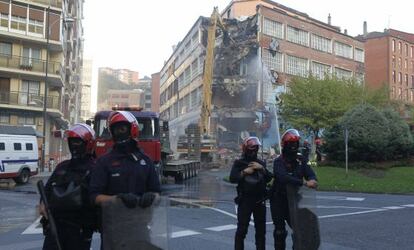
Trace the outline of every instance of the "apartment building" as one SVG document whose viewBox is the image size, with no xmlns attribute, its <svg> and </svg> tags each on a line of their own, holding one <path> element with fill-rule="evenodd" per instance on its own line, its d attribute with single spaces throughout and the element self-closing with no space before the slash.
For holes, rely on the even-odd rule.
<svg viewBox="0 0 414 250">
<path fill-rule="evenodd" d="M 110 89 L 112 90 L 108 90 L 107 94 L 108 96 L 107 101 L 106 110 L 111 110 L 113 106 L 114 107 L 142 107 L 145 102 L 145 93 L 144 91 L 140 89 L 126 90 L 118 90 Z"/>
<path fill-rule="evenodd" d="M 143 92 L 143 97 L 141 101 L 140 102 L 141 107 L 145 108 L 144 109 L 144 110 L 151 111 L 152 109 L 152 80 L 150 77 L 146 76 L 144 77 L 145 78 L 139 79 L 138 84 L 134 85 L 137 88 L 142 90 Z"/>
<path fill-rule="evenodd" d="M 103 67 L 105 68 L 99 68 L 100 72 L 110 75 L 114 76 L 116 78 L 120 81 L 126 84 L 134 84 L 138 83 L 139 79 L 139 74 L 138 72 L 127 69 L 114 69 L 107 67 Z"/>
<path fill-rule="evenodd" d="M 367 32 L 367 26 L 365 22 L 364 27 L 364 34 L 356 37 L 365 43 L 365 51 L 366 83 L 372 88 L 379 88 L 385 86 L 389 87 L 390 93 L 390 97 L 395 100 L 400 100 L 409 105 L 414 104 L 414 34 L 404 32 L 392 29 L 386 29 L 382 32 Z"/>
<path fill-rule="evenodd" d="M 326 74 L 334 74 L 339 78 L 349 79 L 355 78 L 362 83 L 364 78 L 364 43 L 342 32 L 339 27 L 333 26 L 328 19 L 328 24 L 312 18 L 306 14 L 268 0 L 234 0 L 223 10 L 222 15 L 229 34 L 233 39 L 233 44 L 226 42 L 224 36 L 220 35 L 216 38 L 212 101 L 213 107 L 210 124 L 210 129 L 218 139 L 229 138 L 236 144 L 243 132 L 274 138 L 268 145 L 273 143 L 276 136 L 269 133 L 275 129 L 275 119 L 273 110 L 275 99 L 275 90 L 284 90 L 276 86 L 288 86 L 291 78 L 295 76 L 304 77 L 310 74 L 322 79 Z M 174 138 L 184 133 L 185 127 L 191 123 L 196 123 L 200 120 L 201 98 L 203 93 L 202 80 L 209 18 L 200 17 L 176 48 L 161 70 L 160 110 L 162 119 L 170 120 L 171 140 L 174 149 Z"/>
<path fill-rule="evenodd" d="M 160 112 L 160 74 L 159 72 L 151 75 L 151 110 L 155 112 Z"/>
<path fill-rule="evenodd" d="M 81 91 L 80 110 L 80 120 L 84 122 L 85 121 L 91 118 L 93 115 L 91 112 L 91 96 L 92 74 L 92 60 L 88 60 L 84 59 L 83 61 L 82 74 Z"/>
<path fill-rule="evenodd" d="M 45 135 L 46 141 L 45 149 L 46 160 L 50 157 L 57 158 L 62 155 L 62 140 L 53 136 L 54 132 L 68 127 L 69 123 L 76 122 L 79 112 L 78 102 L 79 98 L 80 72 L 82 63 L 83 41 L 82 37 L 83 33 L 82 20 L 83 1 L 63 0 L 0 0 L 0 124 L 15 124 L 33 126 L 39 135 L 39 146 L 42 146 L 43 129 L 45 125 L 46 131 Z M 43 108 L 46 101 L 46 125 L 43 121 Z"/>
</svg>

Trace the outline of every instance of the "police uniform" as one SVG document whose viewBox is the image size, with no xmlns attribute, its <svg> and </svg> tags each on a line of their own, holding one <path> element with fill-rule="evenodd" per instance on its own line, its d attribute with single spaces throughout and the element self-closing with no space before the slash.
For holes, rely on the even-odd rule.
<svg viewBox="0 0 414 250">
<path fill-rule="evenodd" d="M 68 250 L 76 249 L 83 250 L 90 250 L 91 241 L 93 232 L 97 227 L 97 216 L 95 206 L 90 202 L 89 198 L 88 185 L 90 178 L 89 174 L 95 166 L 93 158 L 86 158 L 84 159 L 74 159 L 61 162 L 56 168 L 47 182 L 45 186 L 46 197 L 47 197 L 52 214 L 56 222 L 59 239 L 63 249 Z M 49 227 L 47 220 L 43 217 L 41 221 L 43 225 L 45 237 L 43 248 L 45 250 L 53 250 L 57 249 L 57 245 Z M 73 191 L 65 196 L 58 195 L 64 193 L 69 189 Z M 72 184 L 80 189 L 74 188 L 67 188 Z M 81 195 L 81 203 L 77 198 Z"/>
<path fill-rule="evenodd" d="M 314 172 L 305 161 L 295 160 L 292 165 L 287 163 L 286 159 L 282 155 L 274 160 L 274 174 L 275 180 L 272 188 L 274 193 L 270 201 L 272 218 L 275 227 L 274 231 L 275 249 L 285 249 L 285 241 L 287 234 L 285 227 L 285 221 L 291 226 L 288 204 L 286 186 L 288 184 L 296 186 L 302 186 L 304 177 L 307 180 L 317 180 Z"/>
<path fill-rule="evenodd" d="M 266 209 L 264 199 L 266 195 L 266 184 L 271 180 L 272 176 L 266 169 L 266 163 L 256 158 L 254 159 L 248 159 L 244 157 L 235 161 L 231 170 L 230 177 L 230 181 L 233 183 L 237 183 L 237 196 L 235 200 L 236 204 L 238 204 L 237 213 L 237 221 L 238 219 L 235 241 L 235 250 L 244 249 L 244 242 L 248 229 L 251 216 L 253 214 L 256 233 L 255 232 L 256 248 L 259 249 L 265 249 L 265 236 L 266 226 L 265 222 L 266 218 Z M 256 162 L 263 166 L 263 171 L 256 171 L 250 176 L 248 175 L 242 176 L 241 172 L 248 167 L 248 164 L 253 161 Z M 245 178 L 256 178 L 252 181 L 255 185 L 250 182 Z"/>
<path fill-rule="evenodd" d="M 97 195 L 115 195 L 123 193 L 132 193 L 139 196 L 146 192 L 160 192 L 160 185 L 158 175 L 152 162 L 136 145 L 130 145 L 132 149 L 131 152 L 123 150 L 115 145 L 112 151 L 101 157 L 97 160 L 97 165 L 93 172 L 90 186 L 91 198 L 95 202 Z M 135 141 L 131 140 L 131 143 L 135 144 Z"/>
</svg>

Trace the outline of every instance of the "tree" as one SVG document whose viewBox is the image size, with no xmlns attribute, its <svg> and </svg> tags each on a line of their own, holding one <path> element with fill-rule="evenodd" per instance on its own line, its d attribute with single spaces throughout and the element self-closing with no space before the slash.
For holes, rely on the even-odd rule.
<svg viewBox="0 0 414 250">
<path fill-rule="evenodd" d="M 323 80 L 310 76 L 306 78 L 294 78 L 289 85 L 289 90 L 281 96 L 282 100 L 280 107 L 282 117 L 290 124 L 296 128 L 311 133 L 316 137 L 319 133 L 321 129 L 333 127 L 347 111 L 356 105 L 362 103 L 371 103 L 376 106 L 384 106 L 388 101 L 388 90 L 382 89 L 375 91 L 370 91 L 364 88 L 362 84 L 358 83 L 354 80 L 341 80 L 335 77 L 326 76 Z"/>
</svg>

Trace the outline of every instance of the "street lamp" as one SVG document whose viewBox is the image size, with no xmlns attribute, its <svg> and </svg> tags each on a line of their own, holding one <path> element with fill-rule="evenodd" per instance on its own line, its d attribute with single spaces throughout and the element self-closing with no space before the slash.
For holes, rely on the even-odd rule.
<svg viewBox="0 0 414 250">
<path fill-rule="evenodd" d="M 50 37 L 51 29 L 56 23 L 62 19 L 64 23 L 73 23 L 75 20 L 72 18 L 62 18 L 62 17 L 56 20 L 51 24 L 49 24 L 50 16 L 50 5 L 47 9 L 46 28 L 46 59 L 45 74 L 44 83 L 45 81 L 44 90 L 43 112 L 43 130 L 42 151 L 42 159 L 40 168 L 43 173 L 46 161 L 45 156 L 46 158 L 46 133 L 47 113 L 47 106 L 48 84 L 48 75 L 49 57 L 49 53 Z"/>
</svg>

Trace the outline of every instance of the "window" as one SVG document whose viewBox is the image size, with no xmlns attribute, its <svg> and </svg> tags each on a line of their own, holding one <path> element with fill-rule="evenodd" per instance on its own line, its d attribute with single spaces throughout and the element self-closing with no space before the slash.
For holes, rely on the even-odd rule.
<svg viewBox="0 0 414 250">
<path fill-rule="evenodd" d="M 195 31 L 195 35 L 194 33 L 191 39 L 191 43 L 194 45 L 192 46 L 196 46 L 199 42 L 199 35 L 198 30 L 196 33 Z"/>
<path fill-rule="evenodd" d="M 5 149 L 5 144 L 6 143 L 2 142 L 0 144 L 0 150 L 4 151 Z"/>
<path fill-rule="evenodd" d="M 274 70 L 278 72 L 283 72 L 283 54 L 278 52 L 270 52 L 269 50 L 265 49 L 263 49 L 263 62 L 268 69 L 270 70 Z"/>
<path fill-rule="evenodd" d="M 402 81 L 402 74 L 400 71 L 398 74 L 398 82 L 401 83 Z"/>
<path fill-rule="evenodd" d="M 189 66 L 185 69 L 184 74 L 184 84 L 185 86 L 189 84 L 191 81 L 191 67 Z"/>
<path fill-rule="evenodd" d="M 264 18 L 263 27 L 263 33 L 267 35 L 282 39 L 284 38 L 283 33 L 283 24 L 266 18 Z"/>
<path fill-rule="evenodd" d="M 396 73 L 394 70 L 392 73 L 392 78 L 394 84 L 396 81 Z"/>
<path fill-rule="evenodd" d="M 21 150 L 21 143 L 14 143 L 14 150 L 19 151 Z"/>
<path fill-rule="evenodd" d="M 354 59 L 359 62 L 364 62 L 364 50 L 356 48 L 355 47 L 354 55 Z"/>
<path fill-rule="evenodd" d="M 398 58 L 398 68 L 401 68 L 401 58 Z"/>
<path fill-rule="evenodd" d="M 198 103 L 197 98 L 197 89 L 196 89 L 192 91 L 191 94 L 191 106 L 192 108 L 196 108 Z"/>
<path fill-rule="evenodd" d="M 396 60 L 395 56 L 392 56 L 392 67 L 395 68 L 396 64 Z"/>
<path fill-rule="evenodd" d="M 184 85 L 184 74 L 183 73 L 179 75 L 178 80 L 178 89 L 181 89 Z"/>
<path fill-rule="evenodd" d="M 407 59 L 405 59 L 404 64 L 404 68 L 407 69 L 408 67 L 408 63 Z"/>
<path fill-rule="evenodd" d="M 311 71 L 312 75 L 316 77 L 318 79 L 324 79 L 326 74 L 330 74 L 331 72 L 331 66 L 315 62 L 312 62 L 311 67 Z"/>
<path fill-rule="evenodd" d="M 16 16 L 12 15 L 11 18 L 11 28 L 16 30 L 25 31 L 26 31 L 26 18 L 24 17 Z"/>
<path fill-rule="evenodd" d="M 408 74 L 405 74 L 405 81 L 407 87 L 408 85 Z"/>
<path fill-rule="evenodd" d="M 33 150 L 33 144 L 31 143 L 26 143 L 25 146 L 26 146 L 26 150 L 31 151 Z"/>
<path fill-rule="evenodd" d="M 395 52 L 396 50 L 396 44 L 395 40 L 392 40 L 392 51 Z"/>
<path fill-rule="evenodd" d="M 192 78 L 195 78 L 198 74 L 199 72 L 198 59 L 196 59 L 192 62 L 191 66 L 192 76 Z"/>
<path fill-rule="evenodd" d="M 306 59 L 293 56 L 287 55 L 286 73 L 288 74 L 300 76 L 304 77 L 307 75 L 308 67 L 307 68 L 308 60 Z"/>
<path fill-rule="evenodd" d="M 10 122 L 10 116 L 11 115 L 7 114 L 0 113 L 0 123 L 3 124 L 9 124 Z"/>
<path fill-rule="evenodd" d="M 11 56 L 12 54 L 12 44 L 8 43 L 0 42 L 0 55 L 3 56 Z"/>
<path fill-rule="evenodd" d="M 40 49 L 38 49 L 25 47 L 24 46 L 23 51 L 22 65 L 25 65 L 30 66 L 34 64 L 32 63 L 39 63 L 39 62 L 41 58 L 41 54 Z"/>
<path fill-rule="evenodd" d="M 289 26 L 287 26 L 287 40 L 294 43 L 306 46 L 309 46 L 309 39 L 308 32 L 300 29 Z"/>
<path fill-rule="evenodd" d="M 352 46 L 339 42 L 336 41 L 335 44 L 335 54 L 343 57 L 352 59 Z"/>
<path fill-rule="evenodd" d="M 397 99 L 402 99 L 402 88 L 398 88 L 398 92 Z"/>
<path fill-rule="evenodd" d="M 43 34 L 43 21 L 33 20 L 35 19 L 29 19 L 29 24 L 28 29 L 29 27 L 29 32 L 40 34 Z"/>
<path fill-rule="evenodd" d="M 312 48 L 317 50 L 322 51 L 329 53 L 332 53 L 332 43 L 330 39 L 320 36 L 313 34 L 311 34 L 311 46 Z"/>
<path fill-rule="evenodd" d="M 413 58 L 414 56 L 414 46 L 411 46 L 411 58 Z"/>
<path fill-rule="evenodd" d="M 409 53 L 408 44 L 405 44 L 405 54 L 408 58 Z"/>
<path fill-rule="evenodd" d="M 398 44 L 398 50 L 401 55 L 402 52 L 402 44 L 400 41 Z"/>
<path fill-rule="evenodd" d="M 352 78 L 352 71 L 351 71 L 344 69 L 336 67 L 335 69 L 335 73 L 337 78 L 342 79 L 348 80 L 348 79 Z"/>
<path fill-rule="evenodd" d="M 40 82 L 34 81 L 23 80 L 21 83 L 19 95 L 19 104 L 31 104 L 31 102 L 39 101 L 37 100 L 43 98 L 39 96 L 40 90 Z M 42 101 L 44 100 L 39 100 Z"/>
<path fill-rule="evenodd" d="M 35 120 L 33 116 L 19 116 L 18 119 L 18 124 L 23 125 L 35 125 Z"/>
<path fill-rule="evenodd" d="M 3 27 L 8 28 L 8 26 L 9 18 L 8 20 L 9 15 L 5 13 L 0 13 L 0 26 Z"/>
<path fill-rule="evenodd" d="M 365 78 L 364 73 L 355 73 L 355 78 L 358 83 L 363 84 L 365 80 Z"/>
</svg>

